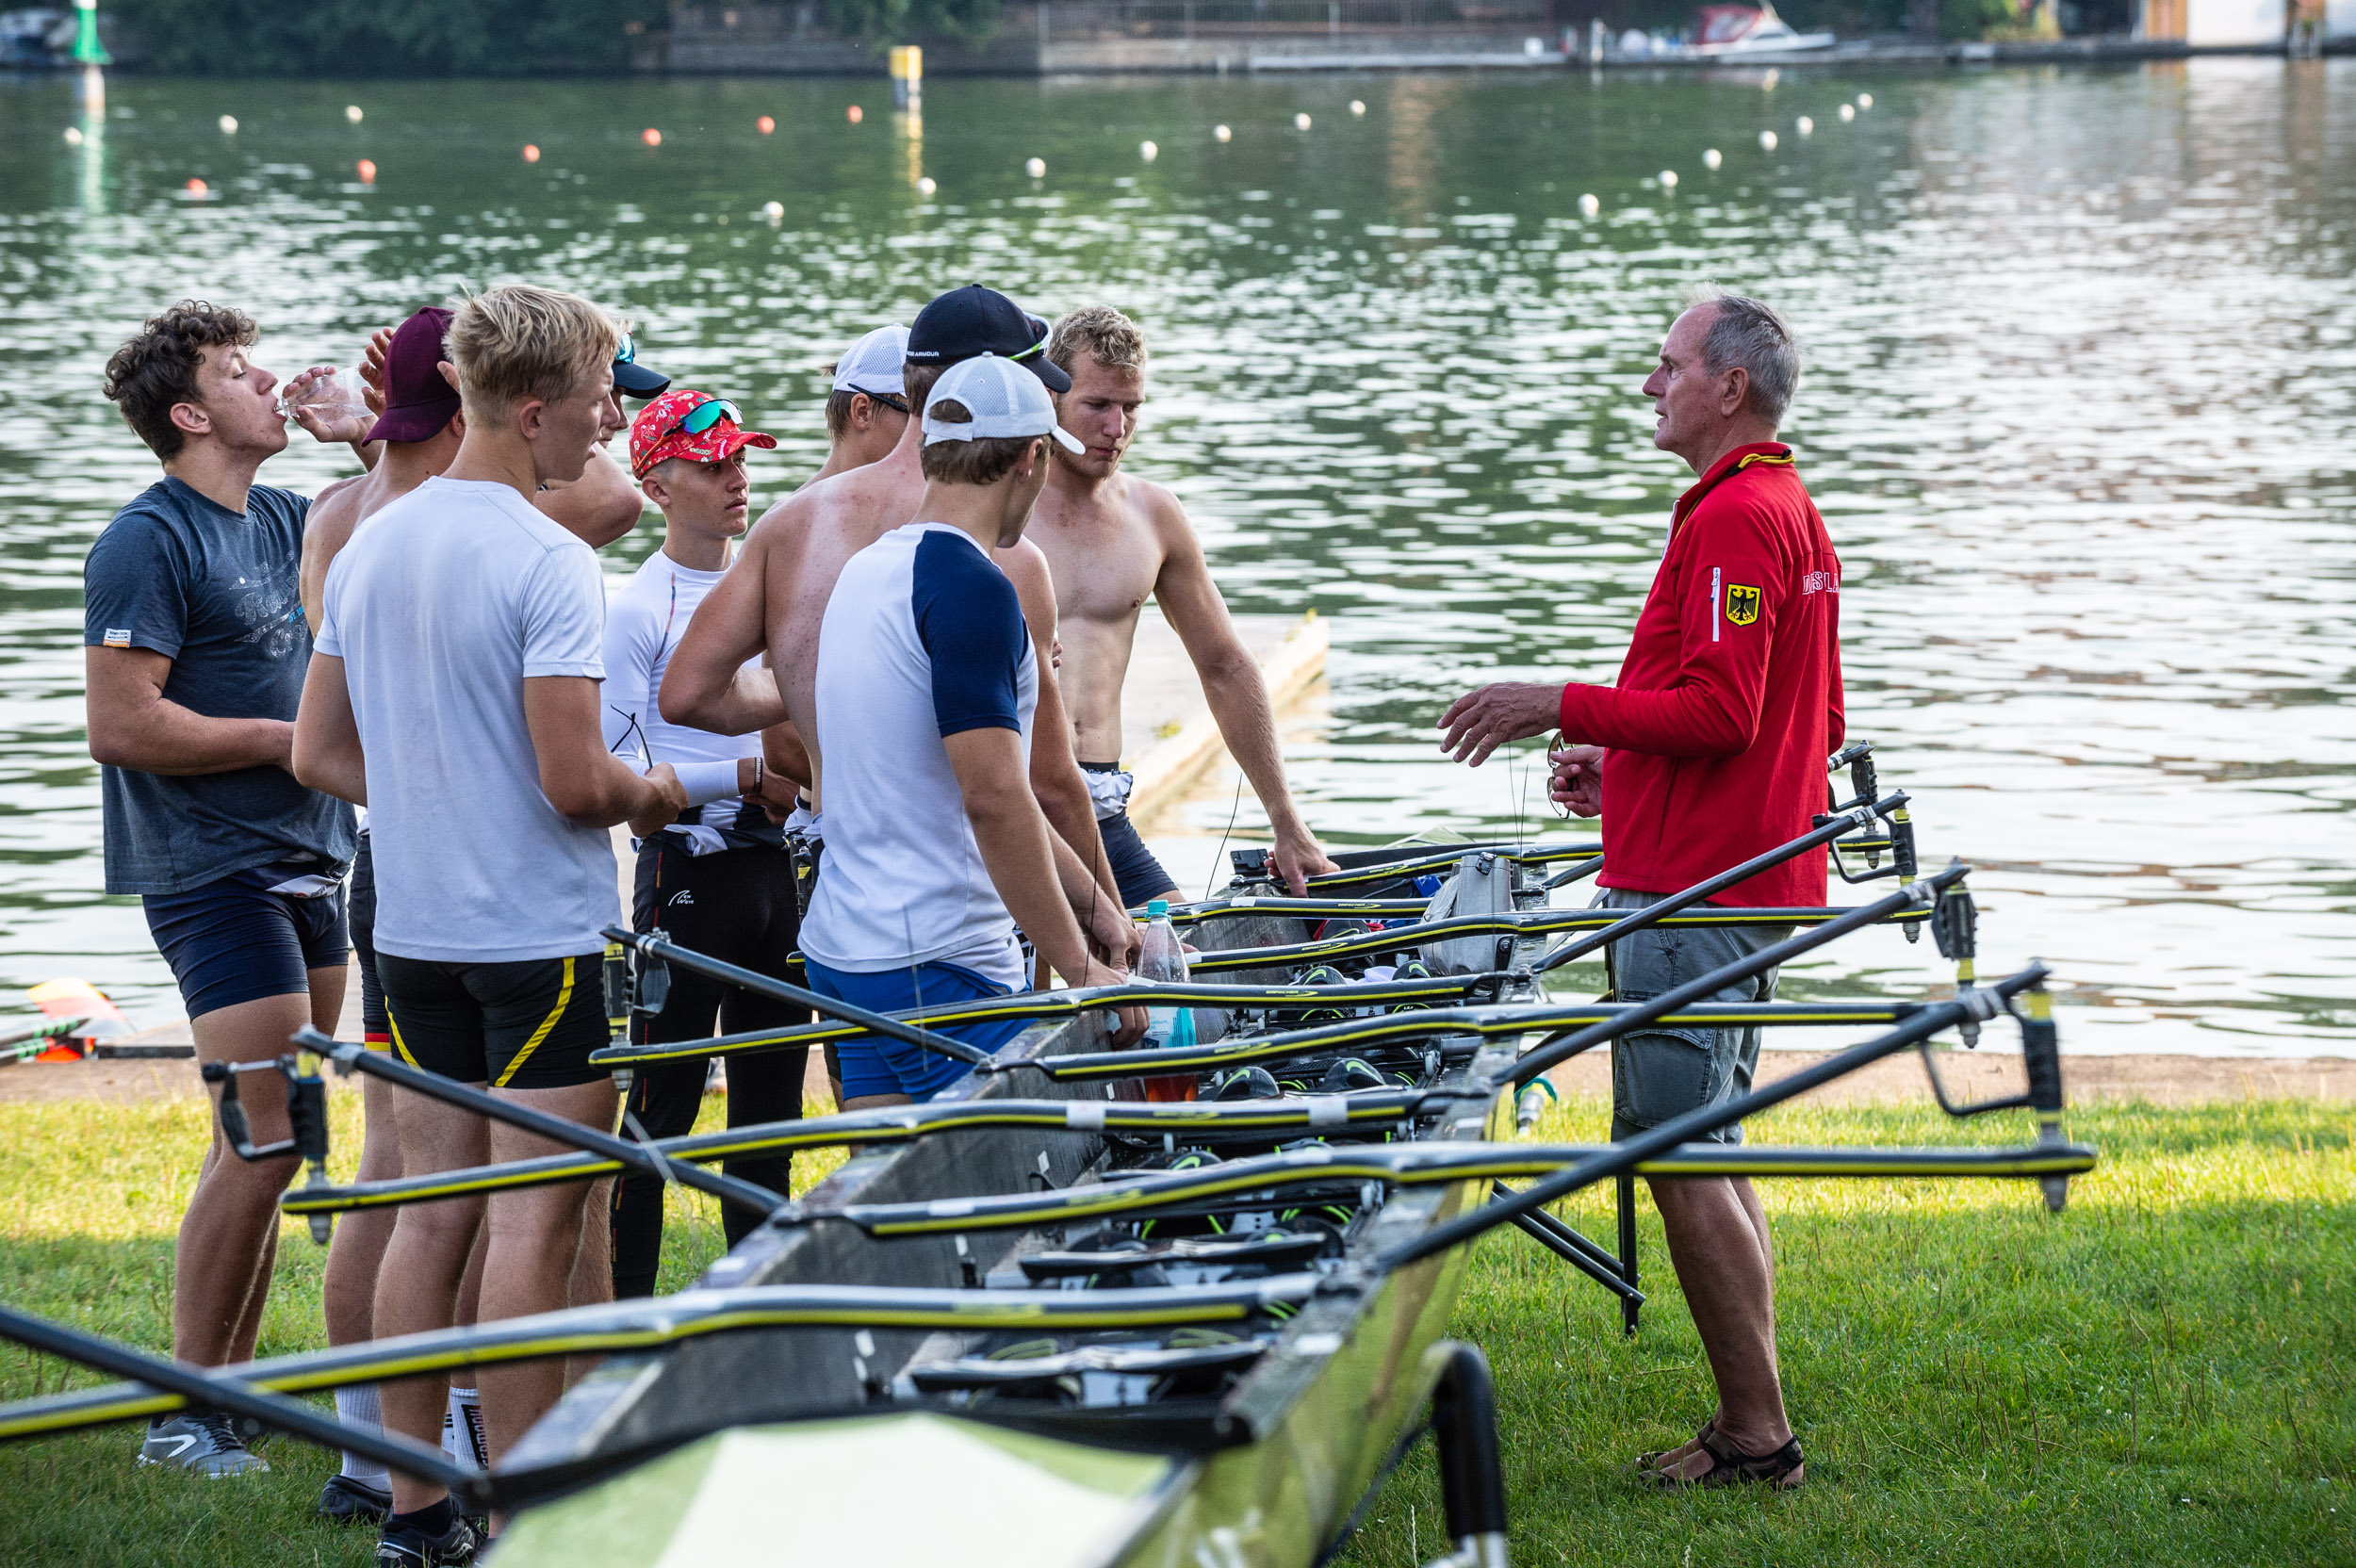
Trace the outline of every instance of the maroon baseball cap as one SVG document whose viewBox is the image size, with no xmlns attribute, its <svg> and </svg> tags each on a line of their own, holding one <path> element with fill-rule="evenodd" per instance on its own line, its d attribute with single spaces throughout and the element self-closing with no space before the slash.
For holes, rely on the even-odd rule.
<svg viewBox="0 0 2356 1568">
<path fill-rule="evenodd" d="M 425 442 L 440 433 L 461 407 L 460 394 L 440 372 L 439 364 L 447 357 L 443 341 L 453 313 L 446 308 L 425 307 L 415 313 L 396 330 L 387 351 L 384 371 L 385 410 L 365 438 L 401 443 Z"/>
</svg>

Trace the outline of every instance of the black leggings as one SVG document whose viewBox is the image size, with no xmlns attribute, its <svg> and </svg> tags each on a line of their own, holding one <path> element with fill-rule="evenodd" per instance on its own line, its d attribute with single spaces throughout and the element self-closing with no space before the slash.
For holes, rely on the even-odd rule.
<svg viewBox="0 0 2356 1568">
<path fill-rule="evenodd" d="M 633 929 L 661 930 L 679 946 L 781 979 L 799 932 L 789 858 L 783 852 L 756 846 L 692 858 L 670 834 L 658 834 L 639 851 L 633 903 Z M 671 966 L 668 996 L 660 1014 L 633 1018 L 632 1039 L 642 1043 L 679 1042 L 726 1033 L 807 1022 L 809 1011 Z M 627 1174 L 616 1182 L 612 1217 L 614 1282 L 617 1298 L 652 1296 L 659 1269 L 663 1223 L 663 1184 L 651 1175 Z M 728 1127 L 800 1118 L 807 1047 L 727 1057 Z M 649 1138 L 673 1137 L 692 1132 L 703 1097 L 709 1056 L 637 1069 L 627 1104 Z M 790 1190 L 790 1155 L 724 1161 L 723 1171 L 787 1196 Z M 731 1247 L 758 1225 L 760 1217 L 735 1204 L 721 1205 L 724 1232 Z"/>
</svg>

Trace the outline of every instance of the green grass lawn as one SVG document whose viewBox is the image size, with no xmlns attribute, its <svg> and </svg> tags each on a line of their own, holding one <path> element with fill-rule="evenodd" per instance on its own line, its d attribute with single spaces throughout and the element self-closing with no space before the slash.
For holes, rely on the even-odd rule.
<svg viewBox="0 0 2356 1568">
<path fill-rule="evenodd" d="M 2356 1115 L 2346 1106 L 2253 1101 L 2189 1110 L 2095 1107 L 2070 1122 L 2105 1158 L 2055 1217 L 2027 1184 L 1791 1182 L 1766 1189 L 1779 1246 L 1782 1343 L 1790 1405 L 1810 1456 L 1808 1487 L 1792 1496 L 1741 1491 L 1667 1497 L 1637 1493 L 1621 1473 L 1628 1457 L 1687 1437 L 1712 1403 L 1699 1350 L 1647 1211 L 1645 1328 L 1625 1341 L 1611 1298 L 1513 1233 L 1491 1237 L 1477 1252 L 1454 1331 L 1485 1347 L 1498 1376 L 1517 1562 L 1537 1564 L 2356 1563 Z M 167 1344 L 172 1234 L 205 1134 L 199 1105 L 0 1106 L 0 1298 L 154 1348 Z M 133 1467 L 134 1429 L 0 1447 L 0 1563 L 281 1567 L 367 1562 L 368 1537 L 317 1524 L 309 1508 L 334 1460 L 297 1444 L 270 1442 L 271 1476 L 215 1484 Z M 1960 1128 L 1929 1111 L 1794 1107 L 1753 1124 L 1760 1142 L 2003 1142 L 2024 1135 L 2017 1115 Z M 1446 1549 L 1428 1447 L 1384 1491 L 1346 1562 L 1409 1566 Z M 320 1251 L 295 1224 L 284 1232 L 263 1355 L 318 1347 Z M 721 1245 L 712 1204 L 675 1197 L 663 1288 L 685 1284 Z M 0 1396 L 12 1398 L 92 1380 L 77 1371 L 0 1346 Z M 1571 1103 L 1540 1135 L 1597 1137 L 1603 1106 Z M 1595 1196 L 1563 1210 L 1592 1233 L 1610 1235 L 1608 1200 Z M 351 1098 L 338 1095 L 338 1147 L 357 1150 Z"/>
</svg>

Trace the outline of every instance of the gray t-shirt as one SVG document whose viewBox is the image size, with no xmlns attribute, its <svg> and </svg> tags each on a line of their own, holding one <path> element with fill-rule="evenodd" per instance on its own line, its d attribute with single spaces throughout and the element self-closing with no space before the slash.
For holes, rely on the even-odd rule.
<svg viewBox="0 0 2356 1568">
<path fill-rule="evenodd" d="M 620 908 L 609 831 L 570 824 L 546 799 L 524 712 L 523 680 L 542 677 L 602 677 L 603 582 L 594 551 L 503 484 L 435 478 L 368 518 L 335 560 L 326 581 L 319 653 L 340 659 L 365 757 L 376 892 L 375 947 L 398 956 L 443 962 L 506 962 L 599 953 Z"/>
<path fill-rule="evenodd" d="M 313 645 L 298 593 L 299 547 L 309 500 L 284 490 L 255 484 L 242 514 L 225 510 L 176 478 L 167 477 L 121 510 L 94 542 L 85 563 L 86 646 L 149 649 L 173 660 L 162 694 L 167 700 L 207 717 L 294 720 Z M 304 787 L 280 767 L 264 766 L 206 775 L 166 776 L 107 766 L 102 768 L 106 891 L 119 895 L 181 892 L 253 867 L 311 858 L 339 872 L 354 854 L 354 814 L 350 805 Z"/>
</svg>

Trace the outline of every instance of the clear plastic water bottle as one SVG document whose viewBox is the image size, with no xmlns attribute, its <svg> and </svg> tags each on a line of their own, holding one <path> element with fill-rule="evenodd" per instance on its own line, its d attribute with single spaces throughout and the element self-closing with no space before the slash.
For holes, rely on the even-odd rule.
<svg viewBox="0 0 2356 1568">
<path fill-rule="evenodd" d="M 1147 906 L 1136 972 L 1140 981 L 1183 983 L 1188 978 L 1186 956 L 1169 914 L 1167 900 L 1153 900 Z M 1196 1042 L 1196 1029 L 1191 1008 L 1159 1005 L 1149 1008 L 1148 1029 L 1140 1046 L 1148 1049 L 1190 1047 Z M 1144 1088 L 1148 1101 L 1168 1102 L 1193 1100 L 1197 1095 L 1198 1075 L 1187 1073 L 1145 1078 Z"/>
</svg>

